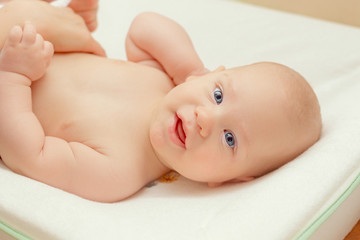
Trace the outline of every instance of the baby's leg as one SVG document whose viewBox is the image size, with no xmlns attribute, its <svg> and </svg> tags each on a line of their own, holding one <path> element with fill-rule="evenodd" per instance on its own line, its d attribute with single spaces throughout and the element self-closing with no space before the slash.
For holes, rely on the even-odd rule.
<svg viewBox="0 0 360 240">
<path fill-rule="evenodd" d="M 23 75 L 33 81 L 37 80 L 43 76 L 49 64 L 54 52 L 53 45 L 49 42 L 44 40 L 40 34 L 36 33 L 35 27 L 30 23 L 26 22 L 23 30 L 18 25 L 12 28 L 3 48 L 0 55 L 0 71 L 16 73 Z"/>
<path fill-rule="evenodd" d="M 74 10 L 74 12 L 81 16 L 84 20 L 88 28 L 91 32 L 95 30 L 97 27 L 97 16 L 98 4 L 98 0 L 72 0 L 68 6 Z M 46 0 L 44 1 L 51 2 L 55 0 L 53 0 Z"/>
<path fill-rule="evenodd" d="M 97 27 L 97 16 L 98 4 L 98 0 L 72 0 L 69 5 L 70 9 L 71 8 L 78 14 L 83 18 L 89 30 L 90 31 L 94 31 Z"/>
</svg>

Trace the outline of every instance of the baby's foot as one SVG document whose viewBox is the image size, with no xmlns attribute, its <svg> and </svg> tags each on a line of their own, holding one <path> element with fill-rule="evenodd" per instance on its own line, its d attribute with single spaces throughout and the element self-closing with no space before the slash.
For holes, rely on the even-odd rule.
<svg viewBox="0 0 360 240">
<path fill-rule="evenodd" d="M 69 7 L 73 9 L 74 11 L 75 12 L 83 18 L 88 28 L 91 32 L 95 30 L 97 27 L 97 16 L 98 4 L 98 0 L 72 0 L 69 5 Z"/>
<path fill-rule="evenodd" d="M 0 55 L 0 70 L 5 71 L 12 72 L 24 75 L 33 81 L 37 80 L 43 76 L 49 64 L 54 52 L 53 45 L 49 42 L 44 40 L 41 35 L 37 33 L 35 28 L 30 22 L 26 22 L 23 29 L 19 26 L 15 26 L 12 28 Z"/>
</svg>

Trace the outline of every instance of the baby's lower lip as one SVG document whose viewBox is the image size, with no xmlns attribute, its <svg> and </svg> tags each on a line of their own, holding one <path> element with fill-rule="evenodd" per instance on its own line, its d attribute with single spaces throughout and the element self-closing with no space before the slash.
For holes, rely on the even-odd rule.
<svg viewBox="0 0 360 240">
<path fill-rule="evenodd" d="M 179 138 L 176 127 L 177 127 L 177 123 L 179 119 L 177 115 L 175 113 L 174 119 L 170 124 L 168 128 L 169 137 L 172 142 L 176 145 L 180 147 L 185 149 L 185 145 Z"/>
</svg>

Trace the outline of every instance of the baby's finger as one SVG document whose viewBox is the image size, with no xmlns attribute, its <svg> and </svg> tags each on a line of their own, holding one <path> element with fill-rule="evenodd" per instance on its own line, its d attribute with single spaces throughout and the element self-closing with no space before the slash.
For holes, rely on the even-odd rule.
<svg viewBox="0 0 360 240">
<path fill-rule="evenodd" d="M 43 47 L 44 43 L 44 40 L 42 36 L 38 33 L 36 33 L 35 44 L 36 46 Z"/>
<path fill-rule="evenodd" d="M 22 42 L 28 44 L 33 44 L 35 42 L 36 38 L 36 29 L 34 25 L 33 25 L 28 21 L 26 21 L 24 25 L 23 35 Z"/>
<path fill-rule="evenodd" d="M 44 41 L 44 48 L 43 50 L 45 55 L 48 59 L 46 66 L 48 67 L 50 64 L 51 59 L 54 53 L 54 48 L 52 43 L 48 41 Z"/>
<path fill-rule="evenodd" d="M 48 41 L 44 41 L 44 51 L 46 55 L 53 55 L 54 53 L 54 48 L 52 43 Z"/>
<path fill-rule="evenodd" d="M 21 42 L 23 32 L 21 27 L 19 26 L 14 26 L 10 31 L 7 42 L 8 42 L 9 45 L 15 45 L 19 43 L 20 43 L 20 40 Z"/>
</svg>

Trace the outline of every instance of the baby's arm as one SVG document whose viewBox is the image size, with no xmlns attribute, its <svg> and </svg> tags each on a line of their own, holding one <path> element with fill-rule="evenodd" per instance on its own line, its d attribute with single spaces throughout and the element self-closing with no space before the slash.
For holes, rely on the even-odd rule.
<svg viewBox="0 0 360 240">
<path fill-rule="evenodd" d="M 54 7 L 47 3 L 47 2 L 35 0 L 12 0 L 5 4 L 3 8 L 0 8 L 0 48 L 1 50 L 11 28 L 15 25 L 23 26 L 23 25 L 26 20 L 31 21 L 33 25 L 35 25 L 39 33 L 47 40 L 53 43 L 56 52 L 86 52 L 93 53 L 98 55 L 105 56 L 105 53 L 102 47 L 95 40 L 87 28 L 83 19 L 72 10 L 68 8 L 64 8 Z"/>
<path fill-rule="evenodd" d="M 44 131 L 38 119 L 32 111 L 31 88 L 32 81 L 39 79 L 45 72 L 53 53 L 53 49 L 51 43 L 44 41 L 40 35 L 36 33 L 35 29 L 30 23 L 26 23 L 23 31 L 19 26 L 13 27 L 0 55 L 0 155 L 5 164 L 13 171 L 64 190 L 75 193 L 83 197 L 99 201 L 113 201 L 129 195 L 119 196 L 125 192 L 112 190 L 113 185 L 119 186 L 119 184 L 113 184 L 109 175 L 109 162 L 106 156 L 83 144 L 76 142 L 67 142 L 62 139 L 45 135 Z"/>
<path fill-rule="evenodd" d="M 132 23 L 126 39 L 126 50 L 127 56 L 130 61 L 141 63 L 157 68 L 166 72 L 173 80 L 175 84 L 179 84 L 185 81 L 186 78 L 191 75 L 199 75 L 207 72 L 202 62 L 196 52 L 188 35 L 180 25 L 170 19 L 155 13 L 142 13 L 136 17 Z"/>
</svg>

